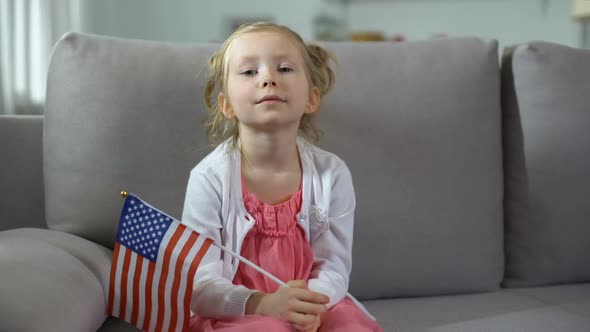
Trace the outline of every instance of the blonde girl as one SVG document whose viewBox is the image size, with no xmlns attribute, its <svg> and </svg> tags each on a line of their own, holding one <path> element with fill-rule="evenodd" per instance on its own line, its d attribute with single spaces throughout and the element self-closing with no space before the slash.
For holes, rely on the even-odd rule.
<svg viewBox="0 0 590 332">
<path fill-rule="evenodd" d="M 382 331 L 379 326 L 357 301 L 347 294 L 351 264 L 355 199 L 351 175 L 344 160 L 311 144 L 319 139 L 319 132 L 311 120 L 320 107 L 322 98 L 331 90 L 334 80 L 330 54 L 320 47 L 306 44 L 299 35 L 286 27 L 269 23 L 243 25 L 233 33 L 210 59 L 210 73 L 204 98 L 209 112 L 206 124 L 210 140 L 218 146 L 191 171 L 188 183 L 182 221 L 196 230 L 248 259 L 287 283 L 290 287 L 282 287 L 258 272 L 214 247 L 209 250 L 198 269 L 190 307 L 196 316 L 191 319 L 191 331 Z"/>
</svg>

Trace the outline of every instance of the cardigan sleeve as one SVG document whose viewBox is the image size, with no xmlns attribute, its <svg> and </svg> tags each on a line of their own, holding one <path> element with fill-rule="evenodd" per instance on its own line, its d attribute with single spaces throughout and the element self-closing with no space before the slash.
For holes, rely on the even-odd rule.
<svg viewBox="0 0 590 332">
<path fill-rule="evenodd" d="M 246 301 L 254 291 L 242 286 L 233 285 L 231 281 L 223 276 L 223 259 L 221 249 L 212 244 L 197 269 L 191 299 L 191 309 L 194 314 L 207 318 L 217 318 L 238 317 L 244 315 Z M 214 243 L 221 243 L 222 219 L 222 183 L 213 176 L 209 176 L 202 170 L 193 170 L 189 178 L 185 199 L 182 218 L 182 222 L 199 233 L 212 239 Z"/>
<path fill-rule="evenodd" d="M 334 170 L 331 185 L 328 192 L 330 205 L 327 214 L 328 228 L 313 241 L 312 246 L 314 253 L 314 263 L 308 283 L 309 289 L 326 295 L 331 299 L 326 307 L 331 308 L 345 297 L 347 293 L 352 262 L 352 250 L 354 214 L 356 202 L 351 174 L 346 165 L 342 162 L 341 166 Z"/>
</svg>

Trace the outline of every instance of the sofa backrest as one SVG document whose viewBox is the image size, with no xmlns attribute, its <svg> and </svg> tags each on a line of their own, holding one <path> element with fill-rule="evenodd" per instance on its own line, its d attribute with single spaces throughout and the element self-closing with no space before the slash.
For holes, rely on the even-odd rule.
<svg viewBox="0 0 590 332">
<path fill-rule="evenodd" d="M 400 44 L 378 43 L 323 44 L 339 58 L 338 76 L 335 90 L 326 99 L 318 120 L 320 128 L 326 133 L 319 145 L 337 154 L 346 161 L 352 171 L 357 201 L 351 292 L 361 298 L 441 294 L 496 289 L 503 275 L 502 203 L 503 187 L 501 154 L 499 77 L 496 41 L 471 38 L 457 38 Z M 47 220 L 50 228 L 73 233 L 107 246 L 112 246 L 122 203 L 119 191 L 130 190 L 173 216 L 180 217 L 189 170 L 209 151 L 201 123 L 204 114 L 203 95 L 208 57 L 218 45 L 173 44 L 68 33 L 56 46 L 49 69 L 44 144 Z"/>
<path fill-rule="evenodd" d="M 590 50 L 577 49 L 545 42 L 532 42 L 508 49 L 503 58 L 502 69 L 502 90 L 505 164 L 506 212 L 506 278 L 504 285 L 510 287 L 524 287 L 573 282 L 590 282 L 590 77 Z"/>
<path fill-rule="evenodd" d="M 43 181 L 42 144 L 43 116 L 35 115 L 0 115 L 0 227 L 0 231 L 10 229 L 28 227 L 47 228 L 45 221 Z"/>
<path fill-rule="evenodd" d="M 44 168 L 46 183 L 46 207 L 47 221 L 50 228 L 75 234 L 112 248 L 123 201 L 119 194 L 123 190 L 133 192 L 175 217 L 180 218 L 188 172 L 207 151 L 206 137 L 201 127 L 200 112 L 203 108 L 201 98 L 206 76 L 202 71 L 214 46 L 196 46 L 169 44 L 138 40 L 130 40 L 69 33 L 58 42 L 54 48 L 48 72 L 44 140 Z"/>
<path fill-rule="evenodd" d="M 339 75 L 334 92 L 326 98 L 324 108 L 320 114 L 319 125 L 326 133 L 325 138 L 317 144 L 341 156 L 347 162 L 353 176 L 357 199 L 351 292 L 365 298 L 430 295 L 479 291 L 498 288 L 503 272 L 502 225 L 502 164 L 498 61 L 496 41 L 466 38 L 404 43 L 348 44 L 329 44 L 340 61 Z"/>
</svg>

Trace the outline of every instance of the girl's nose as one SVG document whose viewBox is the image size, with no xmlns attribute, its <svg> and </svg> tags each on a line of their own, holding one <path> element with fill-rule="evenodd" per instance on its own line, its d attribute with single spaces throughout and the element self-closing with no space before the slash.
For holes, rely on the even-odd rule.
<svg viewBox="0 0 590 332">
<path fill-rule="evenodd" d="M 272 80 L 265 80 L 263 83 L 263 87 L 268 87 L 269 85 L 273 87 L 276 87 L 277 85 L 276 81 Z"/>
</svg>

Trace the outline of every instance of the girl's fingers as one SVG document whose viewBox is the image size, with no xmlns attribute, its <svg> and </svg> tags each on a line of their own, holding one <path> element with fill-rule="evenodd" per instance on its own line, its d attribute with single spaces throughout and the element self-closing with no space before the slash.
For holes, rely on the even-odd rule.
<svg viewBox="0 0 590 332">
<path fill-rule="evenodd" d="M 306 332 L 310 331 L 312 327 L 308 326 L 304 326 L 293 324 L 293 328 L 294 327 L 296 331 L 301 332 Z"/>
<path fill-rule="evenodd" d="M 327 310 L 326 306 L 322 304 L 319 304 L 302 301 L 297 301 L 293 306 L 292 310 L 297 312 L 300 313 L 306 314 L 310 314 L 315 316 L 323 313 Z"/>
<path fill-rule="evenodd" d="M 328 304 L 330 300 L 328 296 L 310 290 L 304 289 L 296 289 L 295 291 L 294 289 L 297 298 L 302 301 L 314 303 L 319 304 Z"/>
<path fill-rule="evenodd" d="M 305 326 L 297 325 L 293 324 L 293 326 L 297 332 L 314 332 L 318 330 L 316 328 L 315 330 L 313 325 L 309 326 Z"/>
<path fill-rule="evenodd" d="M 288 315 L 287 320 L 294 325 L 297 325 L 301 327 L 305 328 L 301 330 L 311 329 L 316 321 L 316 315 L 312 315 L 295 312 L 290 312 Z"/>
</svg>

